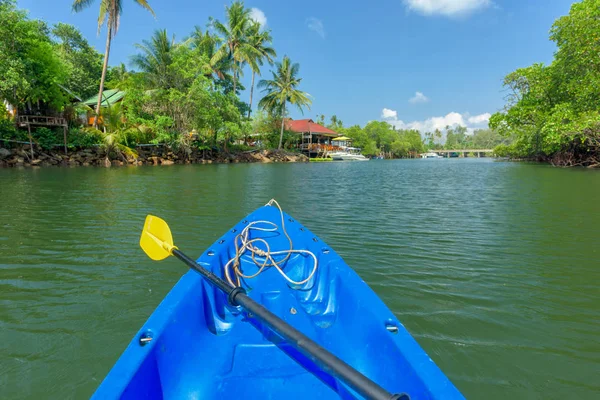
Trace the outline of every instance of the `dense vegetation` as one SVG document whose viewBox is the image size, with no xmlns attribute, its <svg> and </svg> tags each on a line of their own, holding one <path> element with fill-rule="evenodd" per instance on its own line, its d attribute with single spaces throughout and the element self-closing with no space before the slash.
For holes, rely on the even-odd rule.
<svg viewBox="0 0 600 400">
<path fill-rule="evenodd" d="M 363 127 L 356 125 L 349 127 L 344 127 L 343 122 L 335 115 L 331 116 L 330 123 L 326 124 L 324 115 L 318 115 L 316 122 L 326 126 L 331 129 L 353 139 L 353 146 L 360 147 L 364 155 L 383 155 L 389 158 L 399 158 L 416 157 L 421 153 L 432 150 L 492 149 L 501 144 L 509 143 L 509 139 L 503 137 L 493 130 L 488 129 L 476 130 L 470 135 L 466 127 L 460 126 L 453 127 L 447 126 L 444 131 L 427 132 L 423 134 L 416 130 L 395 129 L 392 125 L 383 121 L 371 121 Z"/>
<path fill-rule="evenodd" d="M 254 92 L 254 77 L 261 74 L 261 65 L 275 63 L 276 52 L 271 45 L 271 33 L 250 18 L 250 11 L 238 0 L 226 8 L 224 22 L 210 18 L 205 29 L 198 27 L 186 38 L 178 40 L 165 30 L 157 30 L 152 37 L 136 45 L 138 52 L 130 58 L 135 71 L 128 71 L 125 65 L 106 68 L 110 46 L 119 23 L 122 0 L 100 0 L 99 29 L 104 22 L 108 26 L 107 49 L 104 57 L 93 48 L 75 27 L 63 23 L 50 27 L 43 21 L 29 19 L 26 12 L 17 8 L 15 0 L 0 0 L 0 91 L 0 98 L 22 110 L 29 112 L 40 104 L 67 115 L 72 128 L 69 137 L 71 147 L 85 142 L 102 144 L 112 151 L 127 151 L 139 143 L 166 143 L 177 149 L 189 150 L 190 146 L 228 150 L 236 140 L 246 137 L 252 132 L 264 133 L 263 143 L 269 148 L 284 145 L 283 119 L 286 115 L 286 103 L 302 106 L 310 106 L 309 96 L 299 90 L 299 66 L 286 57 L 276 67 L 272 79 L 259 82 L 259 87 L 264 89 L 263 113 L 251 120 L 251 105 Z M 76 129 L 83 124 L 76 117 L 84 112 L 94 115 L 93 109 L 71 106 L 76 98 L 85 99 L 106 89 L 125 90 L 127 94 L 122 102 L 101 108 L 100 129 Z M 0 139 L 23 139 L 23 133 L 15 130 L 3 110 L 0 116 Z M 239 78 L 249 69 L 253 76 L 249 104 L 240 99 L 240 92 L 244 89 Z M 38 130 L 35 134 L 37 143 L 60 143 L 61 136 L 47 137 L 41 141 L 41 135 L 52 136 L 52 131 Z M 94 0 L 75 0 L 73 6 L 75 12 L 93 4 Z M 147 1 L 133 0 L 148 10 L 152 11 Z"/>
<path fill-rule="evenodd" d="M 569 15 L 560 18 L 553 24 L 549 38 L 558 45 L 554 60 L 550 65 L 538 64 L 517 70 L 505 77 L 504 84 L 509 90 L 508 101 L 504 111 L 491 116 L 490 126 L 505 136 L 515 138 L 514 144 L 499 147 L 497 152 L 516 158 L 547 160 L 556 165 L 567 166 L 579 165 L 588 166 L 600 166 L 600 60 L 599 56 L 600 42 L 600 0 L 584 0 L 572 5 Z"/>
<path fill-rule="evenodd" d="M 0 0 L 0 99 L 23 112 L 31 113 L 41 106 L 64 114 L 70 123 L 69 147 L 100 145 L 110 152 L 130 152 L 139 143 L 167 144 L 178 151 L 189 152 L 190 148 L 230 150 L 240 138 L 268 147 L 290 147 L 297 138 L 284 128 L 290 104 L 301 109 L 311 107 L 310 96 L 300 90 L 299 66 L 285 56 L 277 63 L 271 33 L 250 18 L 250 11 L 239 0 L 226 7 L 224 22 L 210 17 L 205 29 L 197 26 L 189 36 L 179 40 L 165 30 L 158 30 L 149 38 L 136 45 L 137 51 L 131 58 L 132 72 L 124 65 L 108 67 L 110 46 L 119 26 L 122 0 L 74 0 L 73 9 L 78 11 L 95 3 L 100 4 L 99 27 L 107 26 L 107 46 L 104 56 L 95 50 L 74 26 L 60 23 L 50 27 L 45 21 L 30 19 L 25 11 L 18 9 L 15 0 Z M 569 15 L 556 20 L 549 37 L 558 45 L 554 60 L 550 65 L 536 64 L 509 74 L 503 82 L 510 92 L 505 110 L 492 116 L 489 129 L 472 132 L 461 126 L 422 133 L 415 130 L 396 129 L 386 122 L 372 121 L 363 126 L 346 127 L 334 114 L 327 125 L 323 115 L 316 117 L 317 122 L 353 139 L 353 146 L 362 148 L 364 154 L 391 157 L 413 157 L 427 150 L 495 148 L 497 154 L 517 158 L 547 160 L 557 165 L 600 166 L 600 62 L 598 58 L 600 23 L 600 0 L 584 0 L 573 5 Z M 93 108 L 81 106 L 76 100 L 95 96 L 106 88 L 124 90 L 127 94 L 122 102 L 103 109 L 96 128 L 85 128 L 81 116 L 96 115 Z M 2 106 L 0 112 L 0 139 L 27 140 L 27 134 L 17 130 Z M 44 149 L 62 142 L 62 133 L 37 128 L 34 139 Z M 261 79 L 256 87 L 263 90 L 258 112 L 252 114 L 255 79 L 265 64 L 274 66 L 270 79 Z M 252 81 L 247 102 L 239 97 L 245 89 L 240 79 L 246 71 L 252 73 Z M 152 12 L 147 0 L 131 0 Z"/>
</svg>

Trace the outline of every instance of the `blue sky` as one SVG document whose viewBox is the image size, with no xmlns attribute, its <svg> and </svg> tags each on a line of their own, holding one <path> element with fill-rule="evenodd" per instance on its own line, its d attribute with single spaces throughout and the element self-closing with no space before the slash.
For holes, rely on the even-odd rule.
<svg viewBox="0 0 600 400">
<path fill-rule="evenodd" d="M 517 68 L 528 66 L 535 62 L 550 62 L 556 46 L 548 40 L 548 32 L 555 18 L 568 13 L 572 0 L 382 0 L 370 2 L 351 0 L 307 0 L 300 2 L 268 0 L 246 1 L 247 7 L 254 8 L 255 16 L 273 31 L 274 45 L 280 57 L 286 54 L 301 65 L 302 89 L 313 96 L 313 107 L 303 115 L 314 119 L 317 114 L 336 115 L 347 125 L 385 119 L 400 127 L 411 127 L 428 130 L 448 124 L 461 124 L 473 128 L 486 126 L 488 114 L 498 111 L 504 104 L 503 77 Z M 157 15 L 157 20 L 130 0 L 124 0 L 124 11 L 120 30 L 113 44 L 110 61 L 112 65 L 122 62 L 129 63 L 130 55 L 135 52 L 134 44 L 150 36 L 155 29 L 165 28 L 179 39 L 186 37 L 196 25 L 205 26 L 210 16 L 223 20 L 226 2 L 202 0 L 149 0 Z M 84 12 L 74 15 L 70 10 L 71 0 L 18 0 L 19 6 L 30 10 L 30 16 L 53 23 L 61 21 L 73 24 L 103 53 L 105 40 L 104 31 L 99 38 L 96 34 L 98 2 Z M 302 114 L 293 110 L 292 117 L 301 118 Z M 269 74 L 266 67 L 262 75 Z"/>
</svg>

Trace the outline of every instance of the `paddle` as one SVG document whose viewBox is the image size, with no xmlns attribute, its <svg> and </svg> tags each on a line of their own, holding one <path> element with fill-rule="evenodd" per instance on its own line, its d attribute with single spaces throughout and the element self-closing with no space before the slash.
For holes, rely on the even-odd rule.
<svg viewBox="0 0 600 400">
<path fill-rule="evenodd" d="M 377 400 L 409 400 L 408 396 L 404 394 L 392 394 L 387 391 L 346 363 L 319 345 L 248 296 L 242 287 L 233 287 L 228 283 L 203 267 L 187 256 L 174 245 L 170 229 L 166 222 L 160 218 L 148 214 L 146 219 L 140 240 L 140 245 L 146 254 L 153 260 L 162 260 L 172 255 L 179 259 L 204 277 L 214 286 L 226 294 L 231 305 L 241 307 L 290 343 L 311 360 L 348 385 L 365 398 Z"/>
</svg>

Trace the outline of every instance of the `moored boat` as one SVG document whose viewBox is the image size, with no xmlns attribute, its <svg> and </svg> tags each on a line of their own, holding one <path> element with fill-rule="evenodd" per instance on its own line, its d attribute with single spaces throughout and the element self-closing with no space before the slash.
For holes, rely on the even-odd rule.
<svg viewBox="0 0 600 400">
<path fill-rule="evenodd" d="M 203 399 L 239 397 L 255 399 L 331 399 L 382 398 L 363 394 L 380 392 L 363 392 L 347 382 L 345 372 L 354 369 L 368 381 L 392 394 L 388 399 L 463 399 L 462 395 L 420 347 L 394 315 L 368 286 L 342 259 L 337 253 L 300 223 L 281 211 L 277 203 L 272 201 L 248 216 L 210 246 L 195 263 L 173 246 L 170 232 L 142 235 L 141 246 L 154 259 L 160 259 L 144 248 L 149 244 L 178 257 L 200 273 L 190 271 L 182 277 L 135 336 L 95 393 L 94 398 L 151 399 L 194 398 Z M 277 325 L 264 318 L 261 311 L 246 304 L 258 303 L 281 321 L 306 336 L 302 343 L 289 340 L 287 332 L 276 329 Z M 310 341 L 347 363 L 348 369 L 329 367 L 323 357 L 307 351 Z M 224 294 L 218 281 L 227 281 L 229 294 Z M 236 302 L 235 293 L 250 300 Z"/>
<path fill-rule="evenodd" d="M 421 154 L 421 158 L 426 159 L 439 159 L 444 158 L 437 153 L 433 152 L 426 152 L 428 153 Z"/>
<path fill-rule="evenodd" d="M 329 153 L 329 157 L 330 157 L 335 161 L 368 161 L 369 159 L 361 154 L 361 149 L 359 148 L 347 147 L 335 152 Z"/>
</svg>

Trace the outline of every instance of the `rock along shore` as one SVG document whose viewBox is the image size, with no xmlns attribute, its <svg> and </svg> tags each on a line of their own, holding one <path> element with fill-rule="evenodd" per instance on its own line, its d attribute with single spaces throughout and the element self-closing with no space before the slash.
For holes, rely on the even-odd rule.
<svg viewBox="0 0 600 400">
<path fill-rule="evenodd" d="M 165 147 L 137 148 L 137 156 L 121 154 L 111 154 L 107 156 L 100 148 L 90 148 L 75 150 L 70 150 L 67 154 L 58 150 L 47 151 L 35 148 L 33 158 L 28 144 L 22 147 L 11 149 L 0 148 L 0 167 L 35 167 L 58 166 L 101 166 L 105 167 L 133 165 L 211 164 L 216 163 L 271 163 L 308 162 L 308 157 L 302 154 L 281 150 L 257 150 L 233 153 L 209 151 L 193 150 L 188 154 L 182 154 Z"/>
</svg>

